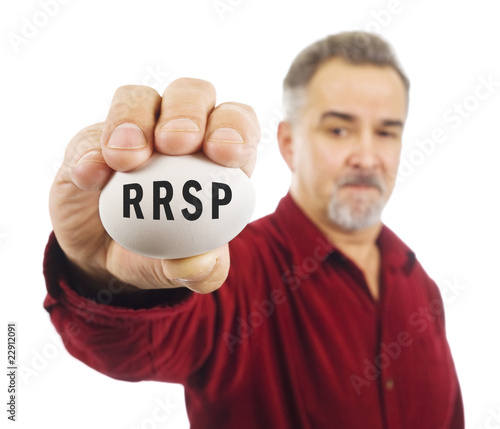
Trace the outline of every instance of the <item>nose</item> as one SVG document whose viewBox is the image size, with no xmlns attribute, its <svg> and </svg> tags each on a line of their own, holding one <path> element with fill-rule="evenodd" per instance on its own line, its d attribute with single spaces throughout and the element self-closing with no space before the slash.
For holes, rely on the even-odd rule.
<svg viewBox="0 0 500 429">
<path fill-rule="evenodd" d="M 375 135 L 374 137 L 372 130 L 363 129 L 358 136 L 352 147 L 352 152 L 349 158 L 349 163 L 353 168 L 367 170 L 375 170 L 379 165 L 379 158 L 377 152 Z"/>
</svg>

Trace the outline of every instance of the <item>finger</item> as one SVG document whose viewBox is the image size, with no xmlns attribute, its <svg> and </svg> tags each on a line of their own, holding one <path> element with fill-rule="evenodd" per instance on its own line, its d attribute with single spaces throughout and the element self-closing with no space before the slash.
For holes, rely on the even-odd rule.
<svg viewBox="0 0 500 429">
<path fill-rule="evenodd" d="M 56 176 L 50 191 L 49 208 L 52 224 L 60 245 L 68 256 L 77 256 L 84 261 L 95 256 L 95 250 L 102 245 L 102 239 L 105 233 L 98 215 L 98 206 L 99 192 L 86 192 L 90 191 L 99 191 L 105 185 L 113 171 L 104 161 L 100 145 L 103 123 L 99 123 L 83 129 L 72 138 L 66 149 L 64 160 Z"/>
<path fill-rule="evenodd" d="M 260 139 L 260 126 L 256 115 L 253 109 L 249 106 L 237 103 L 223 103 L 214 109 L 209 118 L 205 139 L 203 145 L 203 152 L 213 161 L 228 167 L 239 167 L 250 177 L 255 165 L 257 153 L 257 146 Z"/>
<path fill-rule="evenodd" d="M 216 93 L 212 84 L 204 80 L 188 78 L 182 78 L 174 81 L 167 87 L 162 97 L 160 114 L 155 131 L 155 151 L 168 155 L 179 155 L 197 152 L 201 149 L 206 128 L 207 118 L 215 105 Z"/>
<path fill-rule="evenodd" d="M 106 258 L 106 269 L 118 279 L 143 289 L 153 289 L 185 287 L 200 293 L 209 293 L 219 288 L 226 279 L 229 268 L 229 252 L 227 244 L 204 254 L 182 259 L 168 260 L 155 259 L 137 255 L 127 250 L 113 242 L 109 247 Z"/>
<path fill-rule="evenodd" d="M 227 244 L 226 244 L 214 250 L 197 256 L 175 260 L 164 260 L 162 263 L 164 272 L 173 285 L 183 286 L 202 294 L 210 293 L 221 287 L 227 277 L 230 263 L 229 258 L 229 249 Z"/>
<path fill-rule="evenodd" d="M 55 178 L 55 184 L 61 184 L 68 183 L 75 186 L 81 190 L 89 191 L 100 190 L 108 180 L 113 170 L 106 163 L 103 157 L 101 149 L 101 137 L 104 124 L 100 123 L 89 126 L 77 133 L 71 140 L 66 148 L 64 160 Z"/>
<path fill-rule="evenodd" d="M 114 95 L 108 115 L 105 122 L 101 141 L 102 153 L 107 164 L 113 169 L 119 171 L 126 171 L 136 168 L 150 157 L 153 151 L 154 131 L 160 107 L 161 99 L 158 93 L 152 88 L 145 86 L 126 85 L 118 88 Z"/>
<path fill-rule="evenodd" d="M 103 157 L 101 150 L 96 149 L 85 154 L 71 170 L 71 178 L 74 184 L 82 191 L 100 191 L 107 182 L 113 170 L 107 165 Z"/>
</svg>

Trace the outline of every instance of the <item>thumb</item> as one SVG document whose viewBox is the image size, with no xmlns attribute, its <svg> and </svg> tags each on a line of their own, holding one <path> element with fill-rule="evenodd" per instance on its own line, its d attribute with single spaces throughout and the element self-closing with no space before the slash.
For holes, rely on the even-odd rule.
<svg viewBox="0 0 500 429">
<path fill-rule="evenodd" d="M 136 254 L 120 246 L 116 242 L 112 242 L 109 247 L 106 258 L 106 269 L 113 275 L 119 279 L 142 289 L 156 289 L 185 287 L 202 294 L 210 293 L 221 287 L 227 277 L 229 269 L 229 249 L 227 244 L 203 254 L 185 258 L 166 260 L 150 258 Z"/>
</svg>

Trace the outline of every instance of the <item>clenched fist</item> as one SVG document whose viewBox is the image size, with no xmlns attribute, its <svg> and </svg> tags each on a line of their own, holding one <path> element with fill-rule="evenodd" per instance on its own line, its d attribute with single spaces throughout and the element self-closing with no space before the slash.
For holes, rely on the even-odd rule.
<svg viewBox="0 0 500 429">
<path fill-rule="evenodd" d="M 215 106 L 216 98 L 215 89 L 209 82 L 197 79 L 181 78 L 171 83 L 161 97 L 154 89 L 142 86 L 123 86 L 116 91 L 106 121 L 81 130 L 68 144 L 63 164 L 57 174 L 50 192 L 50 213 L 55 234 L 73 269 L 91 287 L 98 289 L 115 277 L 133 288 L 146 289 L 171 288 L 184 286 L 201 293 L 209 293 L 219 288 L 227 277 L 230 262 L 227 244 L 198 256 L 173 260 L 152 259 L 132 253 L 119 245 L 110 238 L 101 224 L 98 207 L 100 192 L 114 171 L 129 171 L 140 166 L 156 152 L 168 155 L 183 155 L 202 151 L 211 160 L 224 166 L 240 168 L 250 177 L 256 160 L 256 149 L 260 136 L 259 124 L 253 109 L 246 105 L 230 102 Z"/>
</svg>

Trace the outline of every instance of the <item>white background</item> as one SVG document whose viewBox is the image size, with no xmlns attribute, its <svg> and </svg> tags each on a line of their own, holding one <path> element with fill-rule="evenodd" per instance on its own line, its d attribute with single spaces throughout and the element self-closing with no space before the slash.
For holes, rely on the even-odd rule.
<svg viewBox="0 0 500 429">
<path fill-rule="evenodd" d="M 174 77 L 187 76 L 211 80 L 218 90 L 218 102 L 236 100 L 254 106 L 264 131 L 258 166 L 253 179 L 258 198 L 255 218 L 271 212 L 288 188 L 289 174 L 278 152 L 274 135 L 281 110 L 281 82 L 294 56 L 306 45 L 328 34 L 344 30 L 363 29 L 379 32 L 391 42 L 412 82 L 410 115 L 405 133 L 404 158 L 414 169 L 399 183 L 384 215 L 384 221 L 416 251 L 418 258 L 443 291 L 446 303 L 448 334 L 463 392 L 468 428 L 500 428 L 493 416 L 500 411 L 499 258 L 500 218 L 498 166 L 500 139 L 499 123 L 500 99 L 500 27 L 497 1 L 458 2 L 450 0 L 310 1 L 223 0 L 219 1 L 88 1 L 67 0 L 47 17 L 39 1 L 9 1 L 0 14 L 1 50 L 0 89 L 2 132 L 1 145 L 0 262 L 2 365 L 6 365 L 6 325 L 9 320 L 18 322 L 20 363 L 26 369 L 19 381 L 18 428 L 32 428 L 50 424 L 52 428 L 184 428 L 188 426 L 181 386 L 150 382 L 128 383 L 106 378 L 68 355 L 61 346 L 42 304 L 46 292 L 41 267 L 44 247 L 51 228 L 47 205 L 49 188 L 68 141 L 79 129 L 104 119 L 113 93 L 119 85 L 149 83 L 161 92 Z M 445 142 L 418 149 L 417 140 L 429 138 L 437 128 L 447 136 Z M 465 104 L 467 116 L 459 123 L 444 114 L 456 104 Z M 479 100 L 474 95 L 482 77 L 498 83 Z M 8 379 L 5 375 L 0 383 L 2 410 L 6 409 Z M 154 420 L 161 402 L 172 411 L 163 421 Z M 395 4 L 397 13 L 379 12 Z"/>
</svg>

